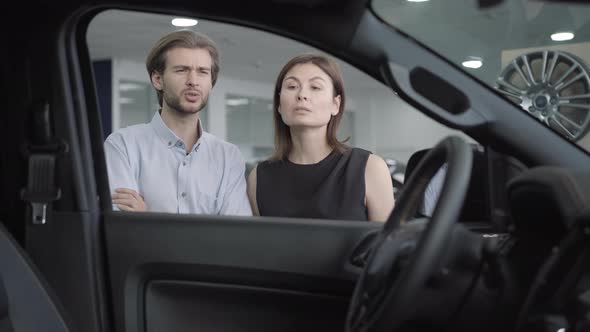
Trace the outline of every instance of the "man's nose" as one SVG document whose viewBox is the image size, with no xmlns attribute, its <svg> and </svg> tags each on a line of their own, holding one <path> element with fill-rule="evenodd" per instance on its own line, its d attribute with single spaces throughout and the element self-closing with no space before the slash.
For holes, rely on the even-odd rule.
<svg viewBox="0 0 590 332">
<path fill-rule="evenodd" d="M 191 86 L 195 86 L 198 85 L 197 74 L 196 72 L 191 70 L 192 71 L 189 71 L 187 79 L 187 85 Z"/>
</svg>

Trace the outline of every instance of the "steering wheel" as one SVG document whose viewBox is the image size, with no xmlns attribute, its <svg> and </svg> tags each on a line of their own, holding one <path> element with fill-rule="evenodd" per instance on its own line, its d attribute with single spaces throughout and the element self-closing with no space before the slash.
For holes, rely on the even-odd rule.
<svg viewBox="0 0 590 332">
<path fill-rule="evenodd" d="M 458 219 L 467 191 L 472 168 L 473 152 L 469 144 L 459 137 L 451 136 L 441 141 L 423 157 L 412 174 L 406 182 L 394 209 L 375 240 L 373 248 L 357 281 L 349 307 L 346 322 L 346 331 L 351 332 L 378 331 L 394 331 L 412 316 L 412 303 L 416 301 L 415 297 L 428 279 L 437 269 L 443 257 L 445 247 L 450 239 L 453 224 Z M 443 185 L 431 218 L 426 223 L 416 221 L 405 223 L 414 218 L 428 184 L 440 167 L 447 163 L 447 169 Z M 416 243 L 416 233 L 421 237 Z"/>
</svg>

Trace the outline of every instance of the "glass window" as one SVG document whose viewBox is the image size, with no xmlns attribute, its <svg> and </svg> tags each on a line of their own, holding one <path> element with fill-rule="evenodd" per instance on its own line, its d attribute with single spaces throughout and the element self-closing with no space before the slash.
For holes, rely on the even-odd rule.
<svg viewBox="0 0 590 332">
<path fill-rule="evenodd" d="M 282 66 L 295 55 L 312 52 L 323 54 L 324 52 L 293 40 L 255 29 L 200 19 L 197 26 L 189 28 L 209 35 L 217 44 L 221 53 L 221 69 L 218 80 L 209 97 L 207 107 L 200 114 L 205 131 L 238 147 L 246 163 L 246 174 L 259 162 L 268 158 L 274 150 L 274 128 L 272 114 L 272 99 L 275 80 Z M 450 134 L 458 135 L 472 142 L 470 138 L 427 117 L 399 98 L 380 82 L 342 61 L 336 59 L 341 69 L 345 83 L 346 99 L 346 108 L 337 136 L 341 141 L 348 138 L 347 145 L 366 149 L 383 158 L 388 164 L 397 190 L 402 184 L 405 165 L 412 154 L 419 150 L 432 147 L 441 139 Z M 108 10 L 97 15 L 90 25 L 88 31 L 88 45 L 92 60 L 101 63 L 101 70 L 112 72 L 111 79 L 97 85 L 97 89 L 112 89 L 112 85 L 119 87 L 109 100 L 100 102 L 101 110 L 111 116 L 114 130 L 137 123 L 148 123 L 158 108 L 155 92 L 147 75 L 144 61 L 153 43 L 165 33 L 180 29 L 169 24 L 174 16 L 118 10 Z M 215 197 L 207 197 L 207 204 L 215 205 Z M 111 110 L 101 105 L 114 105 Z"/>
<path fill-rule="evenodd" d="M 590 6 L 580 3 L 568 2 L 506 0 L 485 7 L 482 1 L 453 0 L 447 1 L 402 1 L 374 0 L 371 7 L 386 22 L 408 34 L 494 89 L 530 115 L 569 140 L 590 151 L 590 69 L 590 36 L 587 29 L 590 24 Z"/>
<path fill-rule="evenodd" d="M 119 92 L 118 102 L 120 111 L 120 115 L 118 127 L 123 128 L 133 124 L 150 122 L 154 109 L 157 109 L 157 99 L 150 83 L 122 79 L 118 82 Z"/>
<path fill-rule="evenodd" d="M 274 127 L 272 113 L 272 100 L 268 99 L 228 94 L 226 98 L 227 136 L 229 141 L 235 143 L 240 149 L 245 159 L 249 162 L 255 162 L 266 159 L 272 154 L 273 148 L 273 133 Z"/>
</svg>

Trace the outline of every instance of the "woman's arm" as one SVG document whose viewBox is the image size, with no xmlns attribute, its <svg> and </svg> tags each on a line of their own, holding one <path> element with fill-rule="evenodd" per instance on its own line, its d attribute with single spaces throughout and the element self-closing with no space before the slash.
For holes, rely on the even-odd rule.
<svg viewBox="0 0 590 332">
<path fill-rule="evenodd" d="M 247 184 L 247 192 L 253 214 L 256 216 L 260 216 L 258 209 L 256 198 L 256 175 L 257 167 L 254 167 L 251 171 L 248 177 Z"/>
<path fill-rule="evenodd" d="M 383 222 L 387 220 L 395 204 L 392 179 L 387 165 L 383 159 L 377 155 L 371 154 L 368 159 L 365 171 L 365 173 L 366 207 L 367 205 L 369 220 Z"/>
</svg>

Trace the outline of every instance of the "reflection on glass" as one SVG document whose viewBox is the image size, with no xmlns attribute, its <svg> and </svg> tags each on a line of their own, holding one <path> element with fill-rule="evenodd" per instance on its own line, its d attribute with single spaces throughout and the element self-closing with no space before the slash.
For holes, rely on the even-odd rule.
<svg viewBox="0 0 590 332">
<path fill-rule="evenodd" d="M 154 104 L 157 104 L 157 99 L 152 94 L 153 87 L 148 83 L 130 80 L 119 80 L 119 100 L 120 118 L 119 127 L 122 128 L 135 124 L 149 122 L 156 108 L 154 108 Z"/>
<path fill-rule="evenodd" d="M 375 13 L 386 22 L 414 38 L 483 82 L 494 88 L 530 115 L 569 140 L 590 151 L 590 54 L 590 35 L 587 30 L 590 25 L 590 6 L 580 3 L 560 3 L 512 0 L 501 1 L 489 6 L 479 6 L 477 1 L 462 0 L 436 1 L 418 4 L 407 1 L 373 0 L 372 5 Z"/>
<path fill-rule="evenodd" d="M 238 146 L 247 162 L 256 162 L 268 158 L 272 153 L 274 145 L 273 138 L 272 100 L 268 99 L 227 94 L 225 101 L 226 105 L 227 129 L 227 139 Z"/>
</svg>

